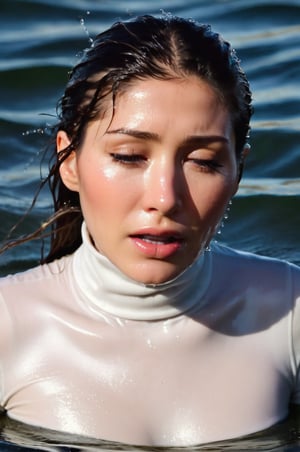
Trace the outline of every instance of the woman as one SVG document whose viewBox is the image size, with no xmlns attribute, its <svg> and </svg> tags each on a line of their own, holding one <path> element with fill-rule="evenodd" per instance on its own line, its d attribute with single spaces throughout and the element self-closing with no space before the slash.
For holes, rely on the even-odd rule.
<svg viewBox="0 0 300 452">
<path fill-rule="evenodd" d="M 53 223 L 51 250 L 41 266 L 20 274 L 3 278 L 0 287 L 0 345 L 1 367 L 0 404 L 9 417 L 34 425 L 121 442 L 148 445 L 190 445 L 236 437 L 269 427 L 287 416 L 290 404 L 299 402 L 297 375 L 299 365 L 300 339 L 298 334 L 300 285 L 299 268 L 285 262 L 236 251 L 211 242 L 238 187 L 245 158 L 250 148 L 247 142 L 252 107 L 248 82 L 230 45 L 208 27 L 170 16 L 162 18 L 144 16 L 125 23 L 118 23 L 99 35 L 73 70 L 60 106 L 60 120 L 56 130 L 55 160 L 48 178 L 55 205 L 55 214 L 42 228 Z"/>
</svg>

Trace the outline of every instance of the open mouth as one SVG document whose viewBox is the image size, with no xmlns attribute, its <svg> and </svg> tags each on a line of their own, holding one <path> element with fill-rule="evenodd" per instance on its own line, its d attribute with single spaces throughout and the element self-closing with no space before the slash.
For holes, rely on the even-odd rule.
<svg viewBox="0 0 300 452">
<path fill-rule="evenodd" d="M 184 241 L 182 237 L 172 234 L 135 234 L 131 235 L 131 239 L 140 252 L 149 257 L 160 258 L 164 259 L 169 257 L 179 251 L 182 247 Z"/>
<path fill-rule="evenodd" d="M 163 244 L 161 245 L 168 244 L 182 242 L 182 239 L 178 237 L 171 235 L 162 236 L 156 235 L 145 234 L 135 235 L 134 237 L 138 238 L 143 241 L 155 244 Z"/>
</svg>

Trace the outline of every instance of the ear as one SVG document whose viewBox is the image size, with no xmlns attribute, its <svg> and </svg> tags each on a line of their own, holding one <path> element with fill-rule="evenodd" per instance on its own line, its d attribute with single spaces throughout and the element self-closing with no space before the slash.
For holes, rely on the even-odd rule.
<svg viewBox="0 0 300 452">
<path fill-rule="evenodd" d="M 74 191 L 79 191 L 79 181 L 77 163 L 77 154 L 75 151 L 71 151 L 67 158 L 62 162 L 59 169 L 61 178 L 64 184 L 69 190 Z M 57 150 L 58 154 L 61 150 L 62 151 L 68 147 L 71 143 L 69 138 L 65 131 L 60 130 L 57 134 L 56 140 Z"/>
</svg>

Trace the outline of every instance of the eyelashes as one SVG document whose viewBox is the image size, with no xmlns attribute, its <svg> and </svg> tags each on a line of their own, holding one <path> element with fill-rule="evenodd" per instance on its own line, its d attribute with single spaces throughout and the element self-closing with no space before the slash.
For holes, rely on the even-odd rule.
<svg viewBox="0 0 300 452">
<path fill-rule="evenodd" d="M 146 158 L 141 155 L 137 154 L 126 154 L 116 153 L 112 153 L 110 154 L 113 160 L 119 163 L 126 165 L 137 164 L 146 161 Z"/>
<path fill-rule="evenodd" d="M 140 166 L 142 164 L 147 161 L 147 158 L 140 154 L 136 154 L 132 153 L 128 154 L 122 153 L 111 153 L 110 155 L 113 161 L 119 164 L 127 167 L 131 167 L 135 168 Z M 213 159 L 206 159 L 188 158 L 184 161 L 190 163 L 195 166 L 196 170 L 208 173 L 212 173 L 217 172 L 221 169 L 223 165 L 218 162 L 217 160 Z"/>
<path fill-rule="evenodd" d="M 186 160 L 189 161 L 193 163 L 201 169 L 205 170 L 208 172 L 213 172 L 217 171 L 222 168 L 223 165 L 214 159 L 196 159 L 192 158 Z"/>
</svg>

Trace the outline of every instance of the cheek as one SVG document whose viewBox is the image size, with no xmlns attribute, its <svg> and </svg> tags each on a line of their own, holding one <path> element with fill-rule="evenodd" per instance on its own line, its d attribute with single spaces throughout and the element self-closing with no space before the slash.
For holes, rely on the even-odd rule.
<svg viewBox="0 0 300 452">
<path fill-rule="evenodd" d="M 90 208 L 98 207 L 105 203 L 105 202 L 110 195 L 111 191 L 109 188 L 111 179 L 102 169 L 98 167 L 92 162 L 88 162 L 86 161 L 79 166 L 79 193 L 82 207 L 84 211 Z"/>
<path fill-rule="evenodd" d="M 79 191 L 83 212 L 90 210 L 92 214 L 98 212 L 107 214 L 122 210 L 129 201 L 132 201 L 133 195 L 136 196 L 137 190 L 137 184 L 134 180 L 134 178 L 122 177 L 122 173 L 119 168 L 114 165 L 105 165 L 98 167 L 95 165 L 89 164 L 82 167 L 80 182 L 80 189 Z M 93 210 L 91 209 L 97 209 L 97 211 Z"/>
<path fill-rule="evenodd" d="M 197 184 L 194 184 L 190 191 L 193 202 L 199 216 L 202 220 L 206 219 L 211 220 L 215 219 L 218 220 L 222 215 L 229 201 L 234 193 L 234 182 L 215 178 L 213 179 L 207 180 Z"/>
</svg>

